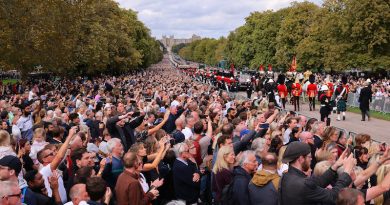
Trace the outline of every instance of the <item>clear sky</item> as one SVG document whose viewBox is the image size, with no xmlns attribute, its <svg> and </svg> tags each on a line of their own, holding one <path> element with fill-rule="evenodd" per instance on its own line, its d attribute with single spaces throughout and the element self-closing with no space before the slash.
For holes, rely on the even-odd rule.
<svg viewBox="0 0 390 205">
<path fill-rule="evenodd" d="M 217 38 L 221 36 L 226 36 L 236 28 L 244 24 L 245 17 L 249 16 L 251 12 L 258 11 L 263 11 L 271 9 L 276 10 L 281 8 L 288 7 L 293 0 L 116 0 L 122 8 L 129 8 L 138 12 L 138 17 L 151 31 L 153 36 L 160 40 L 162 35 L 173 35 L 177 38 L 188 38 L 195 34 L 205 37 L 210 37 Z M 320 5 L 323 0 L 309 0 Z M 296 1 L 301 2 L 301 0 Z"/>
</svg>

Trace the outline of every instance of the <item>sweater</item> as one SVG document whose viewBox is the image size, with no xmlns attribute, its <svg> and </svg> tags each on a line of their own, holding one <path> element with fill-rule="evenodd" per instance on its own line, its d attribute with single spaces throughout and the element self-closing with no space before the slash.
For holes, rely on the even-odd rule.
<svg viewBox="0 0 390 205">
<path fill-rule="evenodd" d="M 186 201 L 187 204 L 192 204 L 197 202 L 199 196 L 200 186 L 200 180 L 197 182 L 193 182 L 193 175 L 196 173 L 200 174 L 199 171 L 194 163 L 188 160 L 186 165 L 182 160 L 176 159 L 173 165 L 173 180 L 174 184 L 175 196 L 177 199 Z"/>
</svg>

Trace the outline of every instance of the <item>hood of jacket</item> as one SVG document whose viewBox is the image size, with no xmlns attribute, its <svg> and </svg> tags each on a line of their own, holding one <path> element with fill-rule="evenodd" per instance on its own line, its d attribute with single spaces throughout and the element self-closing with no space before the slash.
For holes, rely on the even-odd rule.
<svg viewBox="0 0 390 205">
<path fill-rule="evenodd" d="M 268 172 L 264 170 L 263 170 L 256 172 L 252 180 L 252 182 L 254 185 L 262 187 L 266 185 L 270 182 L 272 182 L 277 191 L 278 189 L 278 188 L 280 177 L 277 173 L 278 172 L 272 173 Z"/>
</svg>

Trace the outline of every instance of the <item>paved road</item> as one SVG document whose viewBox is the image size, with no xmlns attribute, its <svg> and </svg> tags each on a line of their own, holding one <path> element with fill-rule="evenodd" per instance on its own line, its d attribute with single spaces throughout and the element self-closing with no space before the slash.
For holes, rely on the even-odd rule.
<svg viewBox="0 0 390 205">
<path fill-rule="evenodd" d="M 332 113 L 330 117 L 331 119 L 331 125 L 340 128 L 347 130 L 349 132 L 362 133 L 366 133 L 370 135 L 374 139 L 381 142 L 385 142 L 390 145 L 390 122 L 388 121 L 373 118 L 369 121 L 361 121 L 361 115 L 349 112 L 347 112 L 345 121 L 336 121 L 337 114 Z M 301 111 L 298 113 L 304 115 L 308 117 L 320 119 L 319 106 L 316 107 L 317 111 L 309 111 L 308 103 L 303 103 L 305 104 L 301 104 Z M 294 109 L 293 105 L 286 105 L 287 110 L 292 110 Z M 246 93 L 242 92 L 239 92 L 238 95 L 246 97 Z"/>
</svg>

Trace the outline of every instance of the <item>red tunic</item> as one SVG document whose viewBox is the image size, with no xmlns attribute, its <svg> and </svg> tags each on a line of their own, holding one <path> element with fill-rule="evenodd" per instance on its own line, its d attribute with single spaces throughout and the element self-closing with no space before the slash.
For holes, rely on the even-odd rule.
<svg viewBox="0 0 390 205">
<path fill-rule="evenodd" d="M 315 83 L 311 83 L 313 84 L 309 84 L 307 87 L 307 95 L 310 97 L 314 97 L 316 96 L 318 91 L 317 86 Z"/>
<path fill-rule="evenodd" d="M 280 98 L 286 98 L 286 97 L 288 94 L 287 86 L 284 84 L 279 84 L 277 87 L 277 88 Z"/>
<path fill-rule="evenodd" d="M 334 86 L 333 83 L 329 82 L 327 83 L 328 89 L 327 93 L 326 91 L 326 96 L 329 98 L 331 98 L 333 94 L 334 90 Z"/>
<path fill-rule="evenodd" d="M 293 84 L 292 85 L 292 92 L 293 96 L 300 96 L 302 92 L 302 88 L 300 84 L 301 83 L 295 83 Z"/>
</svg>

